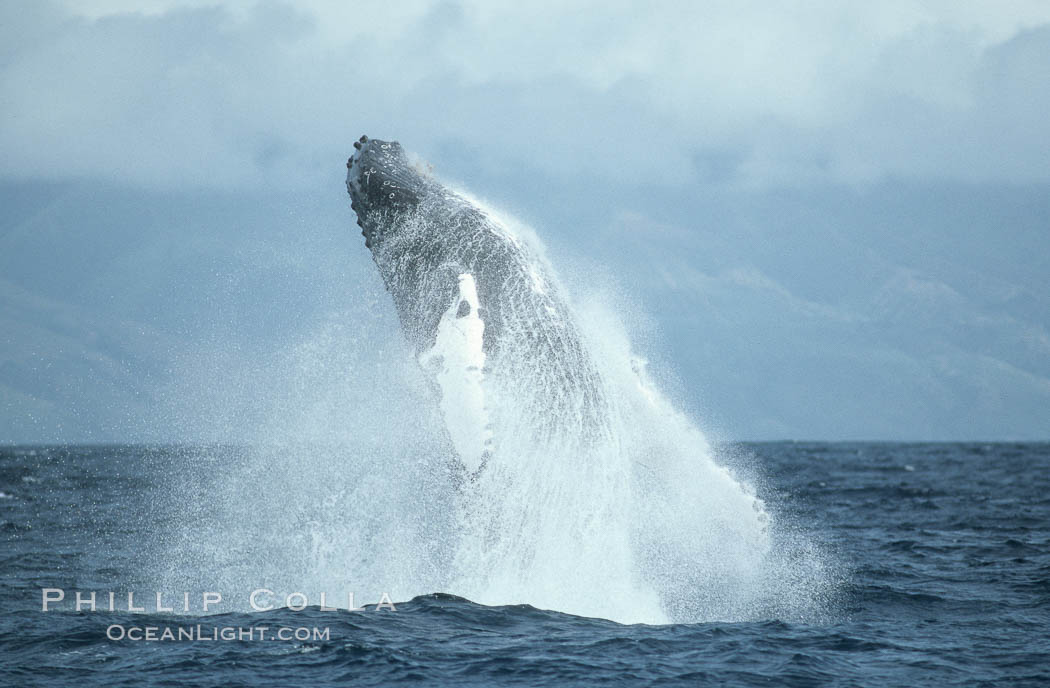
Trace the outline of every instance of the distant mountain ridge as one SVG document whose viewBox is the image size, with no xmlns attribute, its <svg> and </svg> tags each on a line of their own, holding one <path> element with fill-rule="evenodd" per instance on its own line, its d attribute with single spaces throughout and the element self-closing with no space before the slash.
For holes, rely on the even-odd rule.
<svg viewBox="0 0 1050 688">
<path fill-rule="evenodd" d="M 750 192 L 598 188 L 534 182 L 526 214 L 548 246 L 556 269 L 567 272 L 580 263 L 610 273 L 660 332 L 640 346 L 675 383 L 682 398 L 718 435 L 743 439 L 1044 439 L 1050 436 L 1050 271 L 1046 270 L 1050 194 L 1041 189 L 893 186 L 858 191 L 838 189 Z M 245 192 L 160 192 L 83 183 L 37 184 L 4 182 L 0 192 L 0 442 L 178 440 L 185 428 L 164 419 L 194 414 L 195 396 L 239 389 L 237 404 L 265 404 L 266 388 L 248 390 L 235 368 L 268 365 L 275 353 L 293 347 L 320 321 L 365 299 L 383 312 L 389 308 L 356 236 L 339 188 L 320 189 L 311 197 L 268 190 Z M 491 196 L 515 198 L 529 170 L 484 180 L 480 190 Z M 345 324 L 366 340 L 374 330 L 369 322 Z"/>
</svg>

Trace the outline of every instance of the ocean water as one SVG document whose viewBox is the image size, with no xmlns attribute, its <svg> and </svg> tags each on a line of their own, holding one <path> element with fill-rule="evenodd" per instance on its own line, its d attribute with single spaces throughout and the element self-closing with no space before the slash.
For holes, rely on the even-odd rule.
<svg viewBox="0 0 1050 688">
<path fill-rule="evenodd" d="M 677 579 L 655 586 L 667 623 L 627 623 L 551 608 L 563 598 L 539 590 L 533 607 L 527 586 L 508 592 L 519 604 L 483 604 L 447 592 L 475 587 L 440 570 L 455 563 L 439 546 L 450 537 L 439 517 L 449 506 L 422 494 L 386 497 L 394 505 L 420 504 L 403 534 L 358 522 L 328 540 L 317 536 L 334 528 L 321 512 L 360 518 L 375 511 L 375 502 L 359 513 L 337 499 L 332 477 L 306 476 L 298 486 L 279 474 L 259 478 L 254 451 L 235 447 L 11 447 L 0 449 L 0 661 L 0 685 L 180 685 L 259 686 L 424 683 L 440 685 L 1045 685 L 1050 683 L 1050 444 L 761 443 L 711 449 L 717 462 L 747 474 L 756 496 L 780 526 L 771 548 L 780 554 L 773 577 L 798 578 L 773 589 L 742 568 L 749 561 L 725 549 L 734 566 L 688 566 L 660 556 L 639 569 L 658 578 L 662 561 Z M 634 613 L 622 590 L 598 590 L 585 607 L 619 618 Z M 246 598 L 259 588 L 272 589 L 275 609 L 253 612 Z M 129 639 L 148 628 L 195 634 L 193 639 Z M 301 612 L 289 608 L 284 593 L 301 581 L 307 601 Z M 96 610 L 73 610 L 76 592 L 96 594 Z M 795 598 L 781 605 L 759 593 L 741 597 L 741 586 Z M 202 593 L 219 592 L 224 600 L 204 612 Z M 347 590 L 357 592 L 365 611 L 348 611 Z M 42 612 L 43 590 L 66 597 Z M 319 584 L 328 586 L 330 612 L 320 610 Z M 385 586 L 395 609 L 374 607 Z M 338 543 L 351 541 L 354 555 L 341 558 Z M 127 612 L 128 591 L 145 611 Z M 718 521 L 686 520 L 674 524 L 701 524 L 720 529 Z M 588 590 L 585 580 L 564 582 L 570 590 Z M 314 503 L 315 510 L 293 510 L 291 502 Z M 406 559 L 405 551 L 423 548 L 427 556 Z M 173 611 L 156 611 L 156 592 Z M 683 542 L 709 533 L 678 533 Z M 397 478 L 408 484 L 419 477 L 402 472 Z M 701 549 L 712 558 L 726 547 Z M 414 569 L 398 579 L 401 563 Z M 350 580 L 367 572 L 377 580 Z"/>
</svg>

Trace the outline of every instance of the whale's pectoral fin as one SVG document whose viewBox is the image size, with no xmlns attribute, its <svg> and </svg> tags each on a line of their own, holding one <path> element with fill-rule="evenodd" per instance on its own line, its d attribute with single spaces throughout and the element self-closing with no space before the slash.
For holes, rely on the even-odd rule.
<svg viewBox="0 0 1050 688">
<path fill-rule="evenodd" d="M 459 274 L 458 279 L 458 291 L 453 302 L 440 319 L 433 347 L 419 355 L 419 362 L 425 371 L 432 375 L 440 391 L 441 398 L 440 405 L 453 445 L 460 460 L 472 478 L 480 473 L 492 452 L 493 440 L 485 402 L 484 379 L 485 354 L 483 347 L 484 323 L 481 318 L 476 284 L 472 274 Z"/>
</svg>

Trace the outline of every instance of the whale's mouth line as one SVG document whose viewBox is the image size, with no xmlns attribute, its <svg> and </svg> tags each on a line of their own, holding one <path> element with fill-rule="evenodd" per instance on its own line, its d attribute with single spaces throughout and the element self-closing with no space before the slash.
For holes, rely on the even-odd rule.
<svg viewBox="0 0 1050 688">
<path fill-rule="evenodd" d="M 348 171 L 346 181 L 347 191 L 351 198 L 351 208 L 357 216 L 356 224 L 363 229 L 361 233 L 365 238 L 366 247 L 371 247 L 371 234 L 365 226 L 363 219 L 363 209 L 357 201 L 361 196 L 360 168 L 361 164 L 361 158 L 360 153 L 365 143 L 369 140 L 366 135 L 362 135 L 360 139 L 353 144 L 355 151 L 348 159 L 346 165 Z"/>
<path fill-rule="evenodd" d="M 360 166 L 364 144 L 368 143 L 369 139 L 366 135 L 362 135 L 358 141 L 355 141 L 353 145 L 355 150 L 348 159 L 346 164 L 348 171 L 347 183 L 348 191 L 351 189 L 351 185 L 355 183 L 356 180 L 359 185 L 359 177 L 361 173 Z"/>
</svg>

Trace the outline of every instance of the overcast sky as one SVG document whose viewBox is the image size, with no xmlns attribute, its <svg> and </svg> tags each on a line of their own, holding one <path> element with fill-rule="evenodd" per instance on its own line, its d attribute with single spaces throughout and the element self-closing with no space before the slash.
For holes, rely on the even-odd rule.
<svg viewBox="0 0 1050 688">
<path fill-rule="evenodd" d="M 474 141 L 495 164 L 531 164 L 553 175 L 587 174 L 621 180 L 643 177 L 678 185 L 693 184 L 714 171 L 741 185 L 792 185 L 831 182 L 864 183 L 890 176 L 987 182 L 1048 182 L 1050 174 L 1046 113 L 1050 110 L 1050 5 L 1040 0 L 1025 2 L 659 2 L 640 7 L 630 2 L 296 2 L 70 2 L 5 2 L 3 27 L 3 173 L 11 177 L 89 175 L 153 185 L 313 184 L 326 172 L 331 152 L 360 130 L 399 136 L 425 152 L 444 142 Z"/>
<path fill-rule="evenodd" d="M 8 440 L 122 438 L 118 421 L 88 410 L 104 357 L 118 370 L 129 358 L 112 347 L 87 355 L 98 327 L 157 328 L 156 338 L 141 344 L 158 371 L 194 338 L 152 313 L 169 309 L 160 296 L 128 303 L 129 280 L 166 273 L 173 284 L 186 279 L 159 246 L 127 248 L 149 205 L 171 219 L 165 242 L 194 248 L 186 263 L 225 251 L 244 259 L 245 225 L 273 223 L 272 255 L 292 250 L 280 237 L 290 224 L 336 246 L 342 161 L 359 134 L 398 139 L 445 174 L 524 214 L 550 244 L 628 277 L 664 339 L 653 349 L 699 414 L 733 438 L 802 437 L 916 439 L 1050 437 L 1050 307 L 1048 303 L 1050 160 L 1050 2 L 835 2 L 394 2 L 68 2 L 0 2 L 0 162 L 3 281 L 0 285 L 9 330 L 0 366 Z M 40 360 L 58 356 L 83 380 L 75 394 L 57 397 Z M 91 297 L 50 289 L 40 273 L 92 275 Z M 375 279 L 352 244 L 337 282 Z M 104 275 L 85 262 L 83 246 L 100 246 L 127 259 L 107 262 Z M 68 343 L 59 352 L 40 343 L 61 311 Z M 258 220 L 258 195 L 271 199 L 278 211 Z M 128 382 L 127 399 L 151 396 L 150 388 Z M 99 203 L 89 218 L 77 219 L 84 198 Z M 305 292 L 310 285 L 287 275 L 287 288 Z M 646 245 L 614 252 L 642 232 Z M 128 437 L 163 436 L 136 425 Z M 200 215 L 187 230 L 189 208 Z"/>
</svg>

